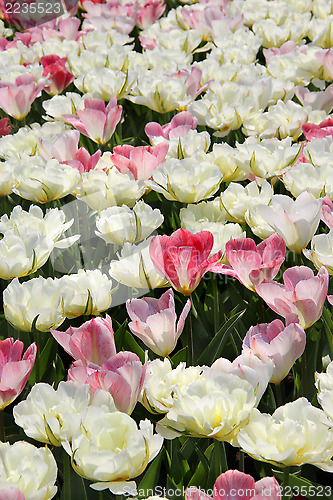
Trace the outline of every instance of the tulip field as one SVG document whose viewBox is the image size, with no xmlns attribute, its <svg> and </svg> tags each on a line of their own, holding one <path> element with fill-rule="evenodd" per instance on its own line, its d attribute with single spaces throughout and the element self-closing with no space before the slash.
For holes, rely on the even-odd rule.
<svg viewBox="0 0 333 500">
<path fill-rule="evenodd" d="M 333 0 L 66 0 L 0 0 L 0 500 L 157 500 L 250 500 L 333 499 Z"/>
</svg>

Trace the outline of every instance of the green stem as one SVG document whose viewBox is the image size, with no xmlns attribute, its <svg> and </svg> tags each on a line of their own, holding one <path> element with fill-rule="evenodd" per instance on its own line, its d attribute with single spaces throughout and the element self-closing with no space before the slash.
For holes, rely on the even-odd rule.
<svg viewBox="0 0 333 500">
<path fill-rule="evenodd" d="M 277 384 L 275 384 L 275 388 L 276 396 L 277 406 L 281 406 L 283 405 L 283 401 L 282 392 L 281 383 Z"/>
<path fill-rule="evenodd" d="M 214 308 L 214 328 L 215 334 L 216 334 L 219 328 L 219 318 L 220 314 L 219 301 L 219 297 L 217 281 L 217 274 L 213 273 L 213 288 Z"/>
<path fill-rule="evenodd" d="M 66 452 L 67 451 L 63 450 L 63 478 L 64 482 L 63 486 L 64 490 L 64 500 L 71 500 L 71 480 L 70 478 L 71 474 L 71 470 L 70 457 Z"/>
<path fill-rule="evenodd" d="M 300 253 L 295 254 L 297 255 L 297 264 L 298 266 L 302 266 L 303 265 L 302 258 L 302 254 Z"/>
<path fill-rule="evenodd" d="M 193 350 L 193 345 L 192 324 L 192 313 L 191 309 L 186 319 L 187 333 L 187 366 L 192 366 L 193 364 L 193 357 L 194 359 Z"/>
<path fill-rule="evenodd" d="M 1 410 L 0 411 L 0 440 L 3 442 L 5 442 L 6 439 L 5 434 L 4 415 L 4 409 L 3 409 Z"/>
<path fill-rule="evenodd" d="M 307 370 L 306 355 L 306 351 L 304 351 L 301 357 L 301 384 L 302 396 L 306 397 L 307 391 Z"/>
<path fill-rule="evenodd" d="M 40 334 L 38 331 L 34 331 L 33 336 L 34 334 L 34 340 L 36 343 L 37 348 L 37 352 L 35 362 L 35 383 L 39 383 L 40 381 L 40 338 Z"/>
<path fill-rule="evenodd" d="M 244 472 L 245 469 L 244 464 L 244 452 L 241 450 L 239 450 L 239 470 L 240 472 Z"/>
<path fill-rule="evenodd" d="M 262 298 L 260 296 L 259 298 L 259 307 L 260 315 L 260 319 L 262 323 L 265 323 L 265 313 L 264 302 Z"/>
</svg>

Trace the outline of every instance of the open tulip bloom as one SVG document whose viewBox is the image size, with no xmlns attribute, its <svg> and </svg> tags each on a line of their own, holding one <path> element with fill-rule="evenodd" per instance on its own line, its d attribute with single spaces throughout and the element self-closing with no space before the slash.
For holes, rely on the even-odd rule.
<svg viewBox="0 0 333 500">
<path fill-rule="evenodd" d="M 210 271 L 213 266 L 222 256 L 222 250 L 209 257 L 214 241 L 213 235 L 208 231 L 203 231 L 193 234 L 190 231 L 180 228 L 170 236 L 155 236 L 150 243 L 149 252 L 154 265 L 161 276 L 165 277 L 176 290 L 186 296 L 190 295 L 199 284 L 202 277 L 206 272 Z"/>
</svg>

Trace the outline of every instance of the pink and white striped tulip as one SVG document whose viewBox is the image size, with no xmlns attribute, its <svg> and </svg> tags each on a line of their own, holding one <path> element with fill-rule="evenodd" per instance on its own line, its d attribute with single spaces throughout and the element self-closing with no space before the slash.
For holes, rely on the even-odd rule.
<svg viewBox="0 0 333 500">
<path fill-rule="evenodd" d="M 0 108 L 4 110 L 9 115 L 19 120 L 21 120 L 29 113 L 31 105 L 45 85 L 46 79 L 41 79 L 39 83 L 36 83 L 34 75 L 24 74 L 16 78 L 15 83 L 2 81 L 0 83 Z"/>
<path fill-rule="evenodd" d="M 135 8 L 137 9 L 135 22 L 137 26 L 141 29 L 145 29 L 152 25 L 155 21 L 161 17 L 165 10 L 165 5 L 164 0 L 146 0 L 143 6 L 138 5 L 137 4 Z"/>
<path fill-rule="evenodd" d="M 75 360 L 79 360 L 86 365 L 90 363 L 100 366 L 106 361 L 116 354 L 116 349 L 114 339 L 114 335 L 111 318 L 106 313 L 106 318 L 98 317 L 87 321 L 77 328 L 71 326 L 64 332 L 51 329 L 50 332 L 59 344 L 63 347 L 66 352 L 72 356 Z"/>
<path fill-rule="evenodd" d="M 154 147 L 150 146 L 139 146 L 135 147 L 130 145 L 123 145 L 114 147 L 113 152 L 111 156 L 111 160 L 118 170 L 122 173 L 128 173 L 132 174 L 135 180 L 147 180 L 151 178 L 153 173 L 157 166 L 163 164 L 169 146 L 165 143 L 161 143 Z"/>
<path fill-rule="evenodd" d="M 300 325 L 305 329 L 309 327 L 317 321 L 321 316 L 328 289 L 329 277 L 327 269 L 322 266 L 315 277 L 312 270 L 306 266 L 295 266 L 286 270 L 283 274 L 284 285 L 273 281 L 259 284 L 255 288 L 256 291 L 274 312 L 286 318 L 290 314 L 295 314 L 298 316 Z"/>
<path fill-rule="evenodd" d="M 304 329 L 297 323 L 293 322 L 289 323 L 287 317 L 286 327 L 280 319 L 274 320 L 270 323 L 259 324 L 250 328 L 247 333 L 243 341 L 243 352 L 250 351 L 265 363 L 272 359 L 274 365 L 273 371 L 270 382 L 277 384 L 286 377 L 294 363 L 303 353 L 306 345 L 306 335 Z"/>
<path fill-rule="evenodd" d="M 0 341 L 0 410 L 2 410 L 16 399 L 16 398 L 22 391 L 29 377 L 34 365 L 37 349 L 36 343 L 31 344 L 26 351 L 21 359 L 24 343 L 19 340 L 14 341 L 14 338 L 7 338 Z"/>
<path fill-rule="evenodd" d="M 160 274 L 178 291 L 186 296 L 190 295 L 194 289 L 198 286 L 202 277 L 206 272 L 210 271 L 212 266 L 223 256 L 221 251 L 209 257 L 214 241 L 213 235 L 208 231 L 202 231 L 194 234 L 182 228 L 180 228 L 171 235 L 155 236 L 150 243 L 149 251 L 152 262 Z"/>
<path fill-rule="evenodd" d="M 281 499 L 281 490 L 279 485 L 274 477 L 266 477 L 256 482 L 254 481 L 253 477 L 237 470 L 229 470 L 217 477 L 214 485 L 212 497 L 208 495 L 202 490 L 195 487 L 186 488 L 185 496 L 185 500 L 262 500 L 265 498 L 272 500 L 277 500 Z"/>
<path fill-rule="evenodd" d="M 94 392 L 98 389 L 102 389 L 108 391 L 111 395 L 118 410 L 127 414 L 131 414 L 138 400 L 146 377 L 147 359 L 147 353 L 144 366 L 137 355 L 131 352 L 124 351 L 116 354 L 103 363 L 101 367 L 91 364 L 86 365 L 80 360 L 74 362 L 68 372 L 68 380 L 76 381 L 82 384 L 88 384 Z"/>
<path fill-rule="evenodd" d="M 78 110 L 77 115 L 66 114 L 62 115 L 63 119 L 75 127 L 82 134 L 87 136 L 95 142 L 101 145 L 107 143 L 113 134 L 117 125 L 121 118 L 122 110 L 122 106 L 118 105 L 116 97 L 113 97 L 105 108 L 105 102 L 101 99 L 89 98 L 85 99 L 83 110 Z"/>
<path fill-rule="evenodd" d="M 132 321 L 128 325 L 131 332 L 143 341 L 145 345 L 151 349 L 156 354 L 164 357 L 171 353 L 176 346 L 177 341 L 183 330 L 186 318 L 191 308 L 191 304 L 190 299 L 187 300 L 176 326 L 177 315 L 176 315 L 173 290 L 169 289 L 158 299 L 149 297 L 145 297 L 141 299 L 136 299 L 128 300 L 126 304 L 127 311 Z"/>
<path fill-rule="evenodd" d="M 327 136 L 333 136 L 333 118 L 328 118 L 320 123 L 319 125 L 312 123 L 305 123 L 302 127 L 303 133 L 307 141 L 311 141 L 312 138 L 323 138 Z M 333 87 L 331 86 L 331 95 L 333 92 Z M 331 101 L 333 101 L 333 97 L 331 97 Z"/>
<path fill-rule="evenodd" d="M 239 238 L 227 241 L 225 249 L 225 255 L 231 266 L 217 263 L 212 269 L 213 272 L 225 274 L 235 277 L 245 286 L 255 292 L 255 286 L 264 281 L 271 280 L 276 276 L 285 258 L 286 246 L 284 240 L 276 232 L 267 239 L 256 245 L 253 239 L 249 238 Z"/>
</svg>

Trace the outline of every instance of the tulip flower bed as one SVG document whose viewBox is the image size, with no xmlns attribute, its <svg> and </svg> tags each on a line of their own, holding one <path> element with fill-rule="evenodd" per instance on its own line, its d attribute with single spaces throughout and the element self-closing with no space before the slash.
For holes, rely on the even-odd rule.
<svg viewBox="0 0 333 500">
<path fill-rule="evenodd" d="M 333 0 L 89 0 L 54 2 L 0 0 L 0 281 L 2 289 L 0 347 L 0 500 L 95 500 L 160 497 L 185 500 L 333 498 L 333 286 L 333 47 Z"/>
</svg>

